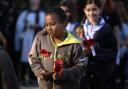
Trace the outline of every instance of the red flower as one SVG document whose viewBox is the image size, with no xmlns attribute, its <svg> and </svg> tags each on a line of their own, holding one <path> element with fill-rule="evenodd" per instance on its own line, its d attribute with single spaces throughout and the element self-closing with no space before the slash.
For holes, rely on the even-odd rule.
<svg viewBox="0 0 128 89">
<path fill-rule="evenodd" d="M 85 39 L 83 42 L 83 46 L 88 49 L 90 49 L 90 46 L 94 46 L 95 44 L 94 40 L 92 39 L 87 39 L 89 40 Z"/>
<path fill-rule="evenodd" d="M 40 52 L 41 56 L 48 57 L 50 57 L 51 53 L 51 52 L 46 51 L 48 50 L 42 49 Z"/>
<path fill-rule="evenodd" d="M 63 67 L 63 63 L 64 63 L 62 59 L 57 59 L 55 62 L 54 72 L 61 72 Z"/>
</svg>

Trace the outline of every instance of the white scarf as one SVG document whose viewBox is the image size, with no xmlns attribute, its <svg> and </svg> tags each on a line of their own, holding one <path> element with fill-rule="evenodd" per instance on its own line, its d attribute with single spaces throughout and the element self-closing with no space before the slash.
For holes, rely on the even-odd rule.
<svg viewBox="0 0 128 89">
<path fill-rule="evenodd" d="M 105 21 L 102 17 L 100 21 L 98 24 L 97 24 L 93 26 L 91 26 L 93 25 L 89 23 L 87 19 L 86 20 L 84 24 L 84 28 L 85 36 L 87 39 L 92 39 L 94 35 L 95 32 L 99 30 L 104 26 L 105 22 Z"/>
</svg>

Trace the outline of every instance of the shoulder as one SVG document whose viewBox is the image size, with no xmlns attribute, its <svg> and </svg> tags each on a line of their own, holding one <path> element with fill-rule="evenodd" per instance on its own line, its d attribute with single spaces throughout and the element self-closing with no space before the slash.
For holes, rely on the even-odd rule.
<svg viewBox="0 0 128 89">
<path fill-rule="evenodd" d="M 42 9 L 40 9 L 39 12 L 41 14 L 45 14 L 46 12 L 46 10 Z"/>
<path fill-rule="evenodd" d="M 48 34 L 45 28 L 44 28 L 35 35 L 40 36 L 44 36 L 48 35 Z"/>
<path fill-rule="evenodd" d="M 106 31 L 111 30 L 112 30 L 112 28 L 108 23 L 104 23 L 106 24 L 100 29 L 105 29 Z"/>
<path fill-rule="evenodd" d="M 114 35 L 114 31 L 112 27 L 108 24 L 105 24 L 102 29 L 102 33 L 104 34 L 101 35 L 105 34 L 109 37 L 112 35 Z"/>
<path fill-rule="evenodd" d="M 45 28 L 43 29 L 36 34 L 36 37 L 35 35 L 36 40 L 43 40 L 41 39 L 45 40 L 46 40 L 46 39 L 48 35 L 48 34 Z"/>
<path fill-rule="evenodd" d="M 25 10 L 19 13 L 21 14 L 18 16 L 25 16 L 28 12 L 28 10 Z"/>
<path fill-rule="evenodd" d="M 4 48 L 0 46 L 0 59 L 1 61 L 5 59 L 9 58 L 9 55 L 5 49 L 6 48 Z"/>
</svg>

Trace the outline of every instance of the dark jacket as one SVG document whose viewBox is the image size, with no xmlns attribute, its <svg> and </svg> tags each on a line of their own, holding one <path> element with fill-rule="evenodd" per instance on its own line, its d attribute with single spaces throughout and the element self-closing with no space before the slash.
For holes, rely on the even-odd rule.
<svg viewBox="0 0 128 89">
<path fill-rule="evenodd" d="M 117 41 L 114 34 L 112 29 L 111 28 L 108 24 L 106 24 L 100 29 L 102 30 L 98 30 L 94 35 L 94 40 L 96 43 L 95 49 L 96 53 L 96 55 L 95 59 L 105 61 L 114 61 L 116 59 L 117 51 Z"/>
<path fill-rule="evenodd" d="M 32 48 L 29 55 L 29 62 L 33 71 L 38 78 L 38 74 L 40 71 L 45 69 L 46 70 L 52 72 L 54 67 L 54 62 L 57 58 L 62 57 L 63 57 L 64 61 L 63 69 L 61 75 L 57 80 L 53 80 L 52 78 L 46 81 L 47 80 L 43 80 L 39 79 L 39 88 L 42 89 L 75 89 L 79 89 L 80 78 L 84 75 L 85 75 L 86 67 L 87 63 L 87 59 L 84 58 L 82 47 L 79 40 L 74 37 L 69 33 L 68 34 L 68 35 L 64 42 L 60 43 L 62 44 L 55 45 L 52 40 L 48 34 L 43 35 L 43 33 L 41 32 L 37 34 L 33 43 Z M 45 49 L 50 52 L 52 56 L 45 59 L 40 60 L 38 57 L 41 49 Z"/>
<path fill-rule="evenodd" d="M 0 89 L 20 89 L 19 86 L 16 76 L 14 70 L 11 60 L 8 54 L 3 47 L 0 46 Z"/>
<path fill-rule="evenodd" d="M 89 55 L 88 65 L 87 67 L 87 71 L 95 74 L 99 74 L 104 75 L 103 77 L 108 74 L 109 75 L 113 73 L 114 69 L 115 62 L 117 54 L 117 41 L 114 34 L 112 29 L 111 28 L 108 24 L 105 24 L 102 28 L 95 33 L 93 38 L 96 44 L 96 46 L 94 47 L 96 55 L 96 56 Z"/>
</svg>

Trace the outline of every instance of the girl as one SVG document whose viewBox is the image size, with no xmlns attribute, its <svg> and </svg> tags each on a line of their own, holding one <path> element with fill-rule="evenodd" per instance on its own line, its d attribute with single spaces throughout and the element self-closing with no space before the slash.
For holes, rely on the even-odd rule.
<svg viewBox="0 0 128 89">
<path fill-rule="evenodd" d="M 46 13 L 46 25 L 45 30 L 42 31 L 37 34 L 33 43 L 31 50 L 29 54 L 29 62 L 32 69 L 36 76 L 37 76 L 39 84 L 39 89 L 79 89 L 80 79 L 85 73 L 85 70 L 87 62 L 83 54 L 83 51 L 79 40 L 77 39 L 68 32 L 65 31 L 66 21 L 67 21 L 66 16 L 64 12 L 61 8 L 50 8 Z"/>
<path fill-rule="evenodd" d="M 84 51 L 87 57 L 89 58 L 88 63 L 87 70 L 87 74 L 83 79 L 81 82 L 81 89 L 87 89 L 84 87 L 89 87 L 89 89 L 105 89 L 108 82 L 113 72 L 112 70 L 112 66 L 114 63 L 116 57 L 117 43 L 116 39 L 111 28 L 110 27 L 100 15 L 101 11 L 101 4 L 99 0 L 87 0 L 84 5 L 84 11 L 86 18 L 83 25 L 85 38 L 83 45 L 84 47 Z M 92 42 L 90 43 L 88 44 L 88 43 L 88 42 Z M 87 47 L 86 45 L 87 43 L 88 45 Z"/>
</svg>

